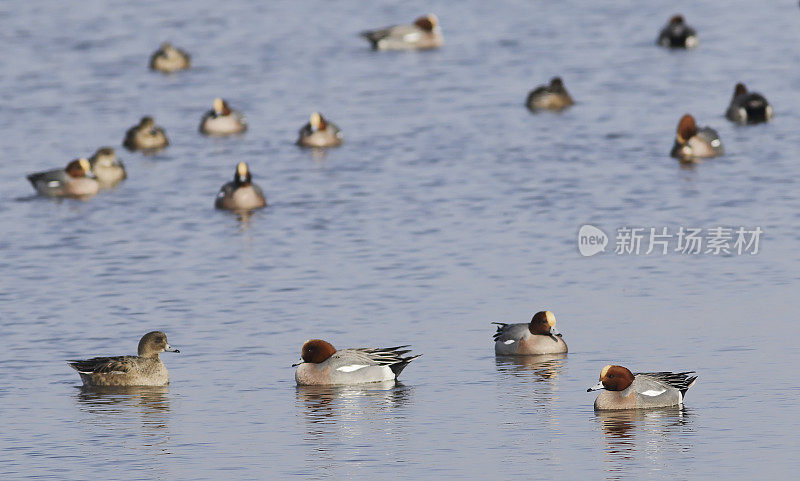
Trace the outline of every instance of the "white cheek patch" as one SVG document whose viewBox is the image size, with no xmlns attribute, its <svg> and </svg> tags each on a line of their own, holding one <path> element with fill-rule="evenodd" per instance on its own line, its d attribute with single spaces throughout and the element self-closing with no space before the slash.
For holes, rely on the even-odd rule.
<svg viewBox="0 0 800 481">
<path fill-rule="evenodd" d="M 336 371 L 347 372 L 353 372 L 369 366 L 365 365 L 345 365 L 347 366 L 342 366 L 338 368 L 336 368 Z"/>
<path fill-rule="evenodd" d="M 504 341 L 505 346 L 506 345 L 509 345 L 514 343 L 517 341 L 513 340 L 508 340 Z"/>
<path fill-rule="evenodd" d="M 713 139 L 711 143 L 712 147 L 718 147 L 721 145 L 721 141 L 718 139 Z"/>
<path fill-rule="evenodd" d="M 661 390 L 648 390 L 640 393 L 641 395 L 648 396 L 652 397 L 657 396 L 665 392 L 666 392 L 666 388 Z"/>
</svg>

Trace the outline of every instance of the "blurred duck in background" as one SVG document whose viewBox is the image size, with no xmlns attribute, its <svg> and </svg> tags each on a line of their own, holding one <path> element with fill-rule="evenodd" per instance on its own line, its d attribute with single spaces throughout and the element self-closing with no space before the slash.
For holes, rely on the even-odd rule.
<svg viewBox="0 0 800 481">
<path fill-rule="evenodd" d="M 232 110 L 224 99 L 220 98 L 216 98 L 213 103 L 213 108 L 204 114 L 199 127 L 199 131 L 205 135 L 216 136 L 222 136 L 242 133 L 247 130 L 247 123 L 243 114 L 236 110 Z"/>
<path fill-rule="evenodd" d="M 667 25 L 663 27 L 657 40 L 658 45 L 669 48 L 679 48 L 688 49 L 695 48 L 698 44 L 698 39 L 695 30 L 686 24 L 683 16 L 679 14 L 671 17 Z"/>
<path fill-rule="evenodd" d="M 311 114 L 309 122 L 300 129 L 297 144 L 306 147 L 333 147 L 341 145 L 343 141 L 342 133 L 338 126 L 324 118 L 320 113 L 316 112 Z"/>
<path fill-rule="evenodd" d="M 95 176 L 101 188 L 106 189 L 112 188 L 127 177 L 126 171 L 123 163 L 117 157 L 114 149 L 110 147 L 102 147 L 96 151 L 94 155 L 88 159 L 91 165 L 92 172 Z"/>
<path fill-rule="evenodd" d="M 158 50 L 151 55 L 149 66 L 152 70 L 168 73 L 189 69 L 191 65 L 191 59 L 189 54 L 184 51 L 173 46 L 168 42 L 164 42 Z"/>
<path fill-rule="evenodd" d="M 244 162 L 239 162 L 234 177 L 233 181 L 224 184 L 217 195 L 215 205 L 216 209 L 221 209 L 235 211 L 249 211 L 265 207 L 267 204 L 265 197 L 261 188 L 252 182 L 252 175 L 249 170 L 248 165 Z"/>
<path fill-rule="evenodd" d="M 169 145 L 164 129 L 156 125 L 153 117 L 146 116 L 141 119 L 139 124 L 130 128 L 127 132 L 122 145 L 131 151 L 141 150 L 147 153 L 154 153 L 165 148 Z"/>
<path fill-rule="evenodd" d="M 732 99 L 726 113 L 726 118 L 734 122 L 742 124 L 753 124 L 765 122 L 769 122 L 773 116 L 773 108 L 761 94 L 754 92 L 749 92 L 743 83 L 737 83 L 735 87 Z"/>
<path fill-rule="evenodd" d="M 574 104 L 573 100 L 565 88 L 561 77 L 553 77 L 548 85 L 540 86 L 531 91 L 528 96 L 526 101 L 526 105 L 531 111 L 535 112 L 540 110 L 561 111 Z"/>
<path fill-rule="evenodd" d="M 717 133 L 714 129 L 708 127 L 698 128 L 694 118 L 689 114 L 685 114 L 680 120 L 677 129 L 675 142 L 671 152 L 671 156 L 677 158 L 682 162 L 696 162 L 698 159 L 714 157 L 722 155 L 724 151 L 721 141 Z"/>
<path fill-rule="evenodd" d="M 443 44 L 443 38 L 437 17 L 432 13 L 415 20 L 412 25 L 397 25 L 389 27 L 361 32 L 360 35 L 370 41 L 374 50 L 416 50 L 438 48 Z"/>
</svg>

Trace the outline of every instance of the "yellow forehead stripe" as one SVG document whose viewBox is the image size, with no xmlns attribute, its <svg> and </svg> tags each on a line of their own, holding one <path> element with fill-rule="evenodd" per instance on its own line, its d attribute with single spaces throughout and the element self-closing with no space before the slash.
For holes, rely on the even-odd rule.
<svg viewBox="0 0 800 481">
<path fill-rule="evenodd" d="M 220 112 L 223 110 L 223 100 L 220 98 L 216 98 L 213 103 L 213 107 L 215 111 Z"/>
<path fill-rule="evenodd" d="M 313 112 L 310 117 L 310 123 L 312 127 L 316 129 L 320 126 L 321 122 L 321 115 L 317 112 Z"/>
<path fill-rule="evenodd" d="M 237 166 L 237 173 L 242 177 L 246 176 L 248 172 L 248 168 L 246 163 L 244 162 L 239 162 Z"/>
<path fill-rule="evenodd" d="M 601 379 L 605 377 L 608 371 L 612 366 L 610 365 L 606 365 L 602 370 L 600 376 Z"/>
<path fill-rule="evenodd" d="M 81 167 L 85 172 L 89 172 L 91 169 L 91 165 L 88 160 L 84 158 L 79 158 L 79 163 Z"/>
<path fill-rule="evenodd" d="M 552 327 L 555 326 L 556 321 L 553 313 L 549 311 L 545 311 L 545 315 L 547 323 Z"/>
</svg>

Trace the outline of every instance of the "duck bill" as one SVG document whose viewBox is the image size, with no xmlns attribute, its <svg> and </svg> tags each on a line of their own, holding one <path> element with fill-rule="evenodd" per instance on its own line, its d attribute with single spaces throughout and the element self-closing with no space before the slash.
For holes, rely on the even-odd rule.
<svg viewBox="0 0 800 481">
<path fill-rule="evenodd" d="M 587 389 L 587 392 L 590 392 L 604 389 L 602 382 L 598 382 L 596 385 L 591 387 Z"/>
<path fill-rule="evenodd" d="M 296 367 L 304 363 L 306 361 L 300 361 L 300 362 L 293 364 L 292 363 L 292 367 Z"/>
<path fill-rule="evenodd" d="M 180 351 L 176 348 L 173 347 L 167 344 L 164 350 L 166 351 L 164 352 L 169 352 L 180 353 Z"/>
<path fill-rule="evenodd" d="M 562 335 L 555 327 L 551 327 L 549 334 L 552 339 L 557 342 L 558 341 L 557 337 L 558 338 L 562 337 Z"/>
</svg>

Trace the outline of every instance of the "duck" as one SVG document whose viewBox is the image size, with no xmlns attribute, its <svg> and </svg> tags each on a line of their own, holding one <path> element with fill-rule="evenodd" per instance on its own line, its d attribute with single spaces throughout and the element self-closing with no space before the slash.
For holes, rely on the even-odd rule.
<svg viewBox="0 0 800 481">
<path fill-rule="evenodd" d="M 94 177 L 89 159 L 80 158 L 70 161 L 64 169 L 56 169 L 30 174 L 27 178 L 40 195 L 52 197 L 88 198 L 98 193 L 100 185 Z"/>
<path fill-rule="evenodd" d="M 138 356 L 97 357 L 85 360 L 71 360 L 66 362 L 79 373 L 84 386 L 163 386 L 169 384 L 169 374 L 158 354 L 162 352 L 170 352 L 179 353 L 180 351 L 169 344 L 165 333 L 161 331 L 150 331 L 140 339 L 138 346 Z"/>
<path fill-rule="evenodd" d="M 154 52 L 150 58 L 149 67 L 153 70 L 168 73 L 189 69 L 191 65 L 191 56 L 186 52 L 173 46 L 168 42 L 164 42 L 159 49 Z"/>
<path fill-rule="evenodd" d="M 495 355 L 534 355 L 568 353 L 568 348 L 560 332 L 555 328 L 556 320 L 554 314 L 550 311 L 545 310 L 536 313 L 529 323 L 510 324 L 498 322 L 491 323 L 499 325 L 493 336 L 495 343 Z"/>
<path fill-rule="evenodd" d="M 680 373 L 666 372 L 633 373 L 625 367 L 617 365 L 607 365 L 602 369 L 599 382 L 595 386 L 588 388 L 586 392 L 605 390 L 597 396 L 593 408 L 598 411 L 607 410 L 642 409 L 677 406 L 681 406 L 686 393 L 695 383 L 697 376 L 689 376 L 696 371 L 678 372 Z"/>
<path fill-rule="evenodd" d="M 437 15 L 429 14 L 418 18 L 410 25 L 399 25 L 361 32 L 360 35 L 365 38 L 371 43 L 373 50 L 418 50 L 438 48 L 443 44 L 443 38 Z"/>
<path fill-rule="evenodd" d="M 329 342 L 319 339 L 313 339 L 305 342 L 302 347 L 301 354 L 302 361 L 292 367 L 297 367 L 295 378 L 298 385 L 340 385 L 395 381 L 406 366 L 421 355 L 405 356 L 410 351 L 407 345 L 385 348 L 356 348 L 337 350 Z"/>
<path fill-rule="evenodd" d="M 678 159 L 682 162 L 695 162 L 699 159 L 720 156 L 725 152 L 717 132 L 713 129 L 708 127 L 698 128 L 693 116 L 689 114 L 685 114 L 680 120 L 677 129 L 675 142 L 670 155 Z"/>
<path fill-rule="evenodd" d="M 344 140 L 341 131 L 338 126 L 325 118 L 319 112 L 313 112 L 308 123 L 307 123 L 300 129 L 297 144 L 306 147 L 333 147 L 340 146 Z"/>
<path fill-rule="evenodd" d="M 238 162 L 233 180 L 223 185 L 217 195 L 215 202 L 215 208 L 234 211 L 249 211 L 265 207 L 267 204 L 266 199 L 261 188 L 252 182 L 252 175 L 246 162 Z"/>
<path fill-rule="evenodd" d="M 559 77 L 553 77 L 548 85 L 539 86 L 530 92 L 526 101 L 526 106 L 533 112 L 540 110 L 561 111 L 574 104 L 573 100 L 563 85 L 563 80 Z"/>
<path fill-rule="evenodd" d="M 123 163 L 117 158 L 115 150 L 111 147 L 100 147 L 89 159 L 92 171 L 102 189 L 107 189 L 116 186 L 118 183 L 127 178 L 127 174 Z"/>
<path fill-rule="evenodd" d="M 141 117 L 139 124 L 128 129 L 122 145 L 131 151 L 141 150 L 147 153 L 153 153 L 163 149 L 169 145 L 169 141 L 165 133 L 164 129 L 156 125 L 154 119 L 149 116 Z"/>
<path fill-rule="evenodd" d="M 199 128 L 200 132 L 205 135 L 222 136 L 242 133 L 247 130 L 247 122 L 243 114 L 238 111 L 232 110 L 224 99 L 220 98 L 216 98 L 213 103 L 213 108 L 205 113 L 202 118 Z"/>
<path fill-rule="evenodd" d="M 657 40 L 658 45 L 669 48 L 677 48 L 690 49 L 695 48 L 698 44 L 698 38 L 695 30 L 687 25 L 683 16 L 678 14 L 670 18 L 669 22 L 662 29 Z"/>
<path fill-rule="evenodd" d="M 735 87 L 732 99 L 726 113 L 726 118 L 734 122 L 742 124 L 754 124 L 764 122 L 769 122 L 773 116 L 773 108 L 761 94 L 754 92 L 749 92 L 743 83 L 737 83 Z"/>
</svg>

